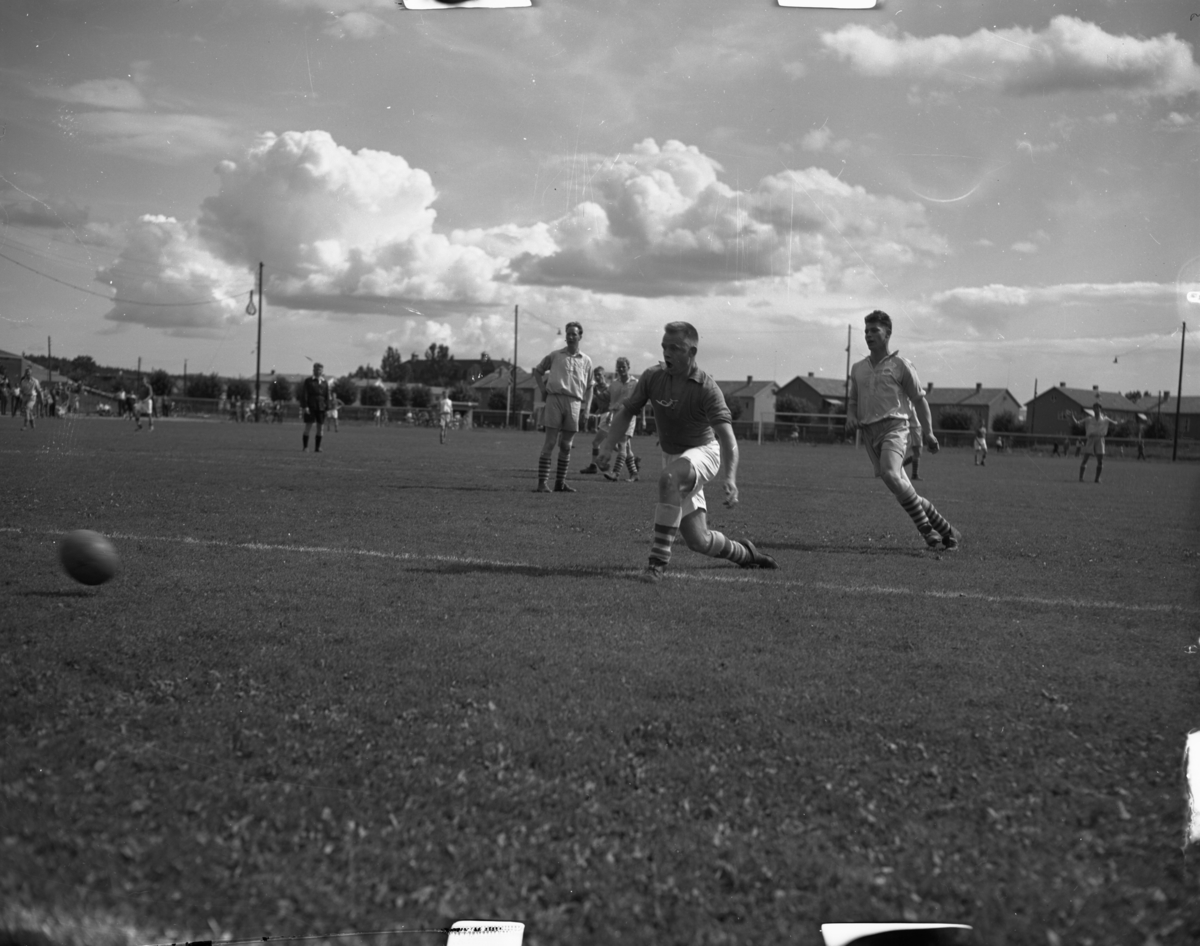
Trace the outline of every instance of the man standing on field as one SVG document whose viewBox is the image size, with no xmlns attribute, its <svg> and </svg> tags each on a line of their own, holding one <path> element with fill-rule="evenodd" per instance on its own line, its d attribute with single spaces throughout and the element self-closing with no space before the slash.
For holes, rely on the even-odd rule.
<svg viewBox="0 0 1200 946">
<path fill-rule="evenodd" d="M 908 360 L 889 350 L 892 327 L 890 316 L 877 309 L 865 317 L 865 337 L 870 354 L 851 369 L 849 401 L 847 407 L 847 431 L 860 430 L 875 471 L 911 518 L 930 549 L 958 550 L 961 535 L 937 511 L 930 502 L 917 494 L 902 466 L 909 433 L 909 411 L 915 409 L 929 450 L 935 454 L 940 446 L 932 431 L 932 416 L 914 367 Z"/>
<path fill-rule="evenodd" d="M 632 421 L 649 401 L 652 407 L 663 455 L 649 564 L 642 576 L 649 582 L 661 581 L 669 563 L 675 535 L 682 535 L 689 549 L 708 556 L 725 558 L 742 567 L 778 568 L 773 558 L 758 551 L 750 541 L 735 541 L 707 527 L 704 485 L 720 476 L 724 479 L 725 506 L 732 508 L 739 502 L 736 481 L 738 450 L 729 409 L 717 384 L 695 364 L 699 332 L 687 322 L 672 322 L 665 326 L 662 344 L 664 363 L 646 371 L 614 415 L 602 456 L 606 461 L 623 442 Z"/>
<path fill-rule="evenodd" d="M 1102 414 L 1100 402 L 1095 402 L 1092 407 L 1092 414 L 1079 418 L 1071 415 L 1074 422 L 1083 426 L 1086 438 L 1082 453 L 1082 461 L 1079 471 L 1079 482 L 1083 481 L 1088 460 L 1092 456 L 1096 456 L 1096 470 L 1094 482 L 1100 484 L 1105 453 L 1105 441 L 1110 425 L 1115 424 L 1115 420 Z"/>
<path fill-rule="evenodd" d="M 23 420 L 22 429 L 35 429 L 38 404 L 42 397 L 42 389 L 38 380 L 32 377 L 31 370 L 26 368 L 19 382 L 19 397 L 21 406 L 23 410 Z"/>
<path fill-rule="evenodd" d="M 302 437 L 302 450 L 307 451 L 311 432 L 315 424 L 316 430 L 314 452 L 320 452 L 326 416 L 334 399 L 328 379 L 323 376 L 323 364 L 314 362 L 313 374 L 302 382 L 299 399 L 302 416 L 305 425 Z"/>
<path fill-rule="evenodd" d="M 554 446 L 559 445 L 554 492 L 576 492 L 565 481 L 568 470 L 573 439 L 579 428 L 582 407 L 590 403 L 593 385 L 592 359 L 579 350 L 583 329 L 579 322 L 568 322 L 565 328 L 567 346 L 548 354 L 531 372 L 545 400 L 543 419 L 545 438 L 539 459 L 537 492 L 551 492 L 548 483 Z"/>
</svg>

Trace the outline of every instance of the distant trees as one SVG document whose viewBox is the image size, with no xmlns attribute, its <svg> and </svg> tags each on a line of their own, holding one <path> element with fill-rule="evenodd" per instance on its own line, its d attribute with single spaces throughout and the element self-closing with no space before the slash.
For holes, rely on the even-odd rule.
<svg viewBox="0 0 1200 946">
<path fill-rule="evenodd" d="M 281 375 L 277 375 L 272 380 L 269 389 L 269 394 L 271 402 L 286 402 L 292 400 L 294 393 L 293 387 L 289 380 Z"/>
<path fill-rule="evenodd" d="M 392 346 L 388 346 L 381 363 L 381 375 L 384 381 L 401 383 L 409 381 L 411 372 L 407 367 L 402 353 Z"/>
<path fill-rule="evenodd" d="M 791 437 L 798 429 L 798 419 L 796 415 L 802 414 L 804 410 L 804 405 L 799 399 L 791 395 L 780 395 L 775 398 L 776 426 L 776 437 Z M 785 415 L 781 422 L 779 415 Z"/>
<path fill-rule="evenodd" d="M 251 383 L 246 379 L 239 378 L 230 380 L 226 383 L 225 390 L 227 398 L 231 400 L 236 398 L 246 401 L 253 399 L 253 389 Z"/>
<path fill-rule="evenodd" d="M 360 403 L 365 406 L 372 407 L 383 407 L 388 405 L 388 394 L 387 389 L 380 385 L 374 384 L 370 384 L 362 387 L 359 392 Z"/>
<path fill-rule="evenodd" d="M 175 383 L 172 377 L 163 369 L 156 369 L 147 376 L 147 381 L 156 396 L 161 397 L 170 395 L 174 392 Z"/>
<path fill-rule="evenodd" d="M 409 390 L 410 403 L 412 407 L 419 408 L 426 408 L 430 406 L 432 402 L 432 393 L 429 387 L 423 384 L 417 384 L 411 386 Z"/>
<path fill-rule="evenodd" d="M 396 384 L 390 394 L 390 402 L 393 407 L 405 407 L 409 406 L 409 393 L 407 385 L 403 384 Z"/>
<path fill-rule="evenodd" d="M 349 375 L 333 380 L 331 387 L 333 394 L 345 405 L 351 405 L 355 404 L 358 398 L 358 389 Z"/>
<path fill-rule="evenodd" d="M 383 377 L 381 370 L 370 366 L 360 366 L 349 376 L 357 379 L 368 380 L 372 380 L 379 379 Z"/>
<path fill-rule="evenodd" d="M 189 376 L 187 385 L 184 392 L 187 397 L 202 399 L 218 400 L 221 396 L 223 385 L 221 380 L 215 372 L 208 374 L 198 374 Z"/>
<path fill-rule="evenodd" d="M 974 429 L 976 425 L 976 416 L 967 410 L 951 409 L 941 412 L 937 425 L 944 430 L 968 431 Z"/>
<path fill-rule="evenodd" d="M 1024 432 L 1025 428 L 1023 424 L 1019 422 L 1017 415 L 1008 410 L 1000 412 L 993 420 L 992 425 L 992 431 L 999 433 L 1017 433 Z"/>
<path fill-rule="evenodd" d="M 463 379 L 456 382 L 452 387 L 450 391 L 451 399 L 456 402 L 468 402 L 472 403 L 477 402 L 478 399 L 471 385 L 467 380 Z"/>
</svg>

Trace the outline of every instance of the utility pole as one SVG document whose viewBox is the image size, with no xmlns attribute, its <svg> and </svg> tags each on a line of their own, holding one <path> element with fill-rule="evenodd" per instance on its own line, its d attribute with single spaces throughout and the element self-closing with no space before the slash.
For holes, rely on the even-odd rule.
<svg viewBox="0 0 1200 946">
<path fill-rule="evenodd" d="M 844 387 L 844 407 L 848 419 L 849 388 L 850 380 L 850 366 L 851 338 L 852 326 L 848 324 L 847 331 L 846 362 L 846 369 Z"/>
<path fill-rule="evenodd" d="M 260 392 L 261 359 L 262 323 L 262 313 L 264 305 L 262 284 L 264 264 L 260 260 L 258 279 L 258 312 L 256 358 L 256 375 L 254 404 L 255 422 L 260 421 L 260 412 L 259 408 Z"/>
<path fill-rule="evenodd" d="M 514 405 L 516 406 L 518 418 L 520 414 L 520 404 L 518 398 L 518 370 L 517 366 L 518 348 L 518 335 L 519 305 L 514 305 L 514 352 L 511 383 L 509 391 L 509 420 L 511 420 Z"/>
<path fill-rule="evenodd" d="M 1180 415 L 1182 396 L 1182 385 L 1184 361 L 1184 344 L 1186 336 L 1186 322 L 1182 322 L 1181 347 L 1179 373 L 1176 395 L 1176 406 L 1174 430 L 1174 438 L 1172 456 L 1172 461 L 1176 461 L 1180 424 Z"/>
<path fill-rule="evenodd" d="M 47 339 L 48 361 L 48 369 L 49 373 L 48 378 L 48 383 L 52 383 L 53 373 L 53 368 L 51 363 L 52 357 L 51 338 L 49 335 Z"/>
<path fill-rule="evenodd" d="M 1035 383 L 1033 400 L 1031 401 L 1027 419 L 1030 438 L 1029 446 L 1032 448 L 1036 440 L 1034 425 L 1034 421 L 1036 401 L 1038 394 L 1038 381 L 1035 377 Z"/>
</svg>

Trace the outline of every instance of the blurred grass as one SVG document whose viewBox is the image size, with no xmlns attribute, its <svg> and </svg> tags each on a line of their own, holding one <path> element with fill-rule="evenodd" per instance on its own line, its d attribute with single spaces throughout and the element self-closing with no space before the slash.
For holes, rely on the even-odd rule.
<svg viewBox="0 0 1200 946">
<path fill-rule="evenodd" d="M 0 680 L 6 704 L 0 779 L 0 926 L 44 929 L 66 946 L 94 942 L 98 922 L 113 942 L 294 935 L 443 925 L 472 915 L 524 921 L 527 943 L 816 943 L 820 922 L 917 919 L 972 923 L 976 943 L 1080 942 L 1183 943 L 1200 939 L 1194 877 L 1181 850 L 1180 748 L 1197 718 L 1196 665 L 1183 649 L 1197 638 L 1200 468 L 1110 459 L 1102 486 L 1076 482 L 1076 463 L 1003 454 L 974 469 L 966 449 L 925 459 L 921 489 L 967 536 L 962 553 L 930 556 L 859 450 L 743 444 L 742 507 L 712 510 L 712 526 L 773 552 L 780 572 L 745 572 L 677 548 L 668 582 L 641 585 L 656 487 L 574 476 L 575 496 L 531 494 L 539 437 L 496 431 L 462 432 L 440 447 L 434 431 L 344 426 L 319 457 L 298 452 L 299 428 L 165 421 L 150 435 L 117 421 L 80 420 L 5 439 L 0 624 Z M 57 535 L 80 527 L 114 536 L 124 573 L 99 590 L 75 585 L 56 568 Z M 653 442 L 642 438 L 638 451 L 655 467 Z M 586 439 L 571 468 L 587 463 Z"/>
</svg>

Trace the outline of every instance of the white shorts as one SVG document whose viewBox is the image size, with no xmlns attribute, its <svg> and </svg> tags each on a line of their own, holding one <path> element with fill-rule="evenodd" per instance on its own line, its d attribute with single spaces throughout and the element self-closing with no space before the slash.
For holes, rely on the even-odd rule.
<svg viewBox="0 0 1200 946">
<path fill-rule="evenodd" d="M 862 425 L 863 441 L 877 477 L 881 475 L 881 455 L 885 452 L 896 452 L 902 460 L 907 450 L 909 435 L 909 427 L 906 419 L 896 418 L 885 418 L 879 421 Z"/>
<path fill-rule="evenodd" d="M 1087 456 L 1094 455 L 1100 457 L 1105 456 L 1105 442 L 1104 438 L 1094 437 L 1096 438 L 1087 438 L 1083 448 L 1083 454 Z"/>
<path fill-rule="evenodd" d="M 149 398 L 142 401 L 138 402 L 138 407 L 141 413 L 147 415 L 151 415 L 153 412 L 153 399 Z"/>
<path fill-rule="evenodd" d="M 681 509 L 684 517 L 697 510 L 707 510 L 703 489 L 706 484 L 716 478 L 720 471 L 720 447 L 718 441 L 714 440 L 702 446 L 689 448 L 681 454 L 674 455 L 663 453 L 662 458 L 663 468 L 676 459 L 683 458 L 689 462 L 695 475 L 695 484 L 691 491 L 683 497 Z"/>
</svg>

